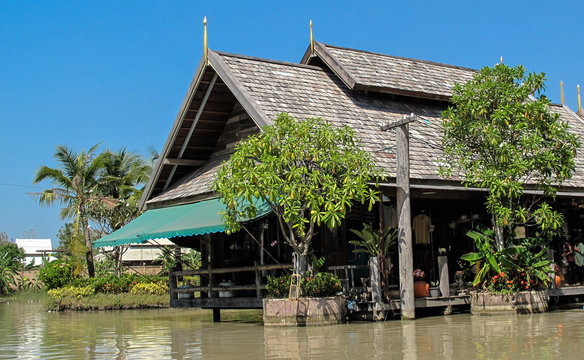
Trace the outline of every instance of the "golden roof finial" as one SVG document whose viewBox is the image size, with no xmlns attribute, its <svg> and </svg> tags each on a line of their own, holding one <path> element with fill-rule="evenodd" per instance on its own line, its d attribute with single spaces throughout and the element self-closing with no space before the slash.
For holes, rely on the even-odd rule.
<svg viewBox="0 0 584 360">
<path fill-rule="evenodd" d="M 204 60 L 206 64 L 208 61 L 208 50 L 207 31 L 207 22 L 206 15 L 203 20 L 204 30 Z"/>
<path fill-rule="evenodd" d="M 503 56 L 501 56 L 500 59 L 500 63 L 503 64 Z"/>
<path fill-rule="evenodd" d="M 563 87 L 564 87 L 563 81 L 560 82 L 561 92 L 561 104 L 564 105 L 565 105 L 565 100 L 564 91 Z"/>
<path fill-rule="evenodd" d="M 311 19 L 310 20 L 310 39 L 311 55 L 315 54 L 314 53 L 314 45 L 313 28 L 313 23 Z"/>
<path fill-rule="evenodd" d="M 582 115 L 581 98 L 580 93 L 580 87 L 578 83 L 577 87 L 578 99 L 578 113 L 581 117 Z"/>
</svg>

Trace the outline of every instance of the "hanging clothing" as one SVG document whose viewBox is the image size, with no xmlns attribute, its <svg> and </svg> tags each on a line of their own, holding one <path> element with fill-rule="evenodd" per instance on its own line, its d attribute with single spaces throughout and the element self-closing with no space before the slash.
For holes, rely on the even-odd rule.
<svg viewBox="0 0 584 360">
<path fill-rule="evenodd" d="M 580 243 L 576 246 L 575 250 L 576 250 L 574 253 L 575 263 L 576 265 L 581 267 L 584 266 L 584 244 L 582 243 Z"/>
<path fill-rule="evenodd" d="M 420 214 L 415 217 L 413 221 L 413 228 L 415 236 L 415 244 L 430 244 L 430 233 L 431 221 L 430 217 L 424 214 Z"/>
</svg>

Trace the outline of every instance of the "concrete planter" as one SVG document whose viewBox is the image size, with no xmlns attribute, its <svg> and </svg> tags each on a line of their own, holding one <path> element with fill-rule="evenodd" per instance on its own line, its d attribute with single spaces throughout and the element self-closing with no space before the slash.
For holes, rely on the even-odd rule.
<svg viewBox="0 0 584 360">
<path fill-rule="evenodd" d="M 315 326 L 339 324 L 346 322 L 346 305 L 345 301 L 341 296 L 336 297 L 318 298 L 299 298 L 298 300 L 278 299 L 263 299 L 263 316 L 264 326 Z"/>
<path fill-rule="evenodd" d="M 470 292 L 471 313 L 477 315 L 490 315 L 516 313 L 535 313 L 546 312 L 548 308 L 549 297 L 546 291 L 526 291 L 508 294 L 503 294 L 484 292 Z"/>
</svg>

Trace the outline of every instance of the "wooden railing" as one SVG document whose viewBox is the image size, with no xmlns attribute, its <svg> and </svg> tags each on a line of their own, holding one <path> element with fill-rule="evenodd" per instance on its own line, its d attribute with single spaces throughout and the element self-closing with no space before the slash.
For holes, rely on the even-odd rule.
<svg viewBox="0 0 584 360">
<path fill-rule="evenodd" d="M 342 265 L 340 266 L 329 266 L 328 270 L 333 272 L 334 275 L 341 280 L 345 292 L 349 292 L 352 288 L 360 287 L 360 285 L 356 284 L 355 277 L 355 270 L 360 270 L 365 269 L 369 271 L 369 265 Z"/>
<path fill-rule="evenodd" d="M 189 294 L 193 294 L 196 292 L 206 292 L 209 297 L 216 297 L 215 291 L 241 291 L 256 290 L 256 298 L 262 298 L 261 290 L 264 290 L 266 285 L 261 283 L 261 272 L 271 270 L 290 269 L 294 268 L 292 264 L 280 264 L 260 265 L 256 263 L 254 266 L 219 268 L 211 268 L 191 270 L 173 271 L 169 272 L 170 295 L 172 300 L 178 298 L 178 294 L 184 293 Z M 214 283 L 214 275 L 232 273 L 238 273 L 241 272 L 255 272 L 255 283 L 242 285 L 238 284 L 231 286 L 222 286 Z M 208 285 L 202 286 L 196 286 L 185 288 L 178 288 L 177 283 L 177 277 L 192 276 L 208 276 Z"/>
</svg>

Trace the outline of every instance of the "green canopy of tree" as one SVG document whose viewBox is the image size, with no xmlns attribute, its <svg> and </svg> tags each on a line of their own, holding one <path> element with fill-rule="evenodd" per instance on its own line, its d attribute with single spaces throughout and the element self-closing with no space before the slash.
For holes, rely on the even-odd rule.
<svg viewBox="0 0 584 360">
<path fill-rule="evenodd" d="M 0 241 L 0 295 L 7 295 L 11 290 L 11 286 L 17 286 L 15 281 L 18 271 L 22 269 L 25 256 L 23 249 L 18 247 L 16 244 L 4 241 Z"/>
<path fill-rule="evenodd" d="M 253 218 L 257 212 L 257 200 L 268 203 L 277 217 L 282 233 L 295 252 L 301 256 L 308 256 L 316 226 L 323 225 L 333 228 L 339 225 L 354 201 L 367 202 L 370 208 L 378 199 L 378 192 L 368 184 L 376 179 L 377 170 L 369 154 L 363 150 L 350 127 L 335 127 L 321 118 L 311 118 L 301 122 L 282 112 L 276 119 L 273 126 L 264 127 L 262 132 L 239 143 L 234 154 L 220 169 L 214 183 L 214 188 L 222 197 L 227 209 L 223 215 L 228 232 L 240 230 L 242 220 Z"/>
<path fill-rule="evenodd" d="M 502 64 L 492 67 L 485 67 L 470 81 L 465 84 L 455 86 L 452 99 L 453 106 L 443 112 L 443 135 L 444 155 L 440 172 L 445 177 L 460 177 L 465 185 L 488 189 L 487 209 L 491 213 L 499 250 L 505 247 L 506 239 L 512 238 L 515 224 L 536 225 L 542 232 L 550 234 L 559 229 L 563 221 L 562 216 L 543 201 L 541 197 L 553 197 L 558 186 L 571 177 L 575 166 L 575 154 L 580 145 L 579 138 L 570 132 L 567 123 L 561 120 L 559 114 L 550 111 L 550 101 L 543 93 L 545 89 L 545 77 L 543 73 L 526 73 L 522 66 L 512 67 Z M 524 186 L 531 186 L 542 191 L 542 196 L 534 196 L 529 199 L 524 195 Z"/>
</svg>

